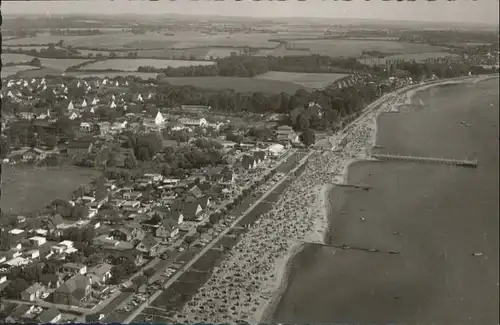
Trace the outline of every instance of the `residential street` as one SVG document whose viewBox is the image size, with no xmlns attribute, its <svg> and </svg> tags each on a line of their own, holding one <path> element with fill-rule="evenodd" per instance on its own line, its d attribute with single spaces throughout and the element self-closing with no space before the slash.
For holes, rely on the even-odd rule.
<svg viewBox="0 0 500 325">
<path fill-rule="evenodd" d="M 219 240 L 226 235 L 249 213 L 263 201 L 279 186 L 287 179 L 289 175 L 295 171 L 297 167 L 295 168 L 273 185 L 259 198 L 244 212 L 238 217 L 214 239 L 209 243 L 177 272 L 165 283 L 163 289 L 156 291 L 150 298 L 149 302 L 152 302 L 161 295 L 163 291 L 167 289 L 176 281 L 207 252 L 214 247 Z M 127 317 L 123 322 L 125 324 L 129 324 L 150 304 L 148 302 L 144 302 Z M 294 152 L 283 159 L 283 162 L 287 160 Z M 307 157 L 313 153 L 310 152 Z"/>
</svg>

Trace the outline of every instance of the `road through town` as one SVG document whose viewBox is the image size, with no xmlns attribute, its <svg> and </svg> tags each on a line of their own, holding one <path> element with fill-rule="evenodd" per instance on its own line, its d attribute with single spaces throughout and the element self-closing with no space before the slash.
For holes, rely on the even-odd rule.
<svg viewBox="0 0 500 325">
<path fill-rule="evenodd" d="M 160 296 L 162 292 L 170 287 L 174 283 L 190 268 L 206 253 L 215 246 L 215 245 L 222 237 L 226 235 L 248 214 L 271 194 L 279 186 L 305 162 L 313 152 L 309 152 L 300 162 L 295 168 L 291 170 L 288 174 L 273 185 L 242 214 L 231 223 L 229 227 L 225 228 L 217 237 L 208 244 L 176 273 L 164 284 L 164 288 L 154 293 L 149 299 L 150 303 Z M 150 304 L 146 302 L 142 304 L 127 317 L 123 322 L 125 324 L 129 324 Z M 285 161 L 288 157 L 284 159 Z"/>
</svg>

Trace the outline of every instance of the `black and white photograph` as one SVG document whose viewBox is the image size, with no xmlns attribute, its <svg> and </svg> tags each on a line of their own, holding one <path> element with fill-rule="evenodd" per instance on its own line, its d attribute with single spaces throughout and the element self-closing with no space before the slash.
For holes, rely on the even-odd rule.
<svg viewBox="0 0 500 325">
<path fill-rule="evenodd" d="M 170 0 L 13 0 L 1 2 L 1 78 L 0 323 L 58 324 L 77 323 L 252 324 L 386 324 L 499 325 L 499 0 L 336 1 Z"/>
</svg>

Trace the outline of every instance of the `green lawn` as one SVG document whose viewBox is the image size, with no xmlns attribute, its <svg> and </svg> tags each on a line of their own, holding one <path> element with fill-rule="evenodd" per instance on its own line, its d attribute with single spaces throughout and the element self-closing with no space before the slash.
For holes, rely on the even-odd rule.
<svg viewBox="0 0 500 325">
<path fill-rule="evenodd" d="M 68 166 L 56 168 L 36 168 L 31 166 L 11 165 L 2 165 L 2 181 L 0 207 L 4 212 L 17 212 L 22 213 L 35 212 L 41 209 L 56 198 L 69 199 L 72 192 L 77 189 L 80 184 L 86 184 L 101 173 L 94 170 L 72 166 Z"/>
</svg>

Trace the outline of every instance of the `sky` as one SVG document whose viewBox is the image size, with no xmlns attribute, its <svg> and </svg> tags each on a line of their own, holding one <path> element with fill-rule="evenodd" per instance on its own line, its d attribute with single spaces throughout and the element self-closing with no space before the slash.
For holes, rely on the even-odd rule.
<svg viewBox="0 0 500 325">
<path fill-rule="evenodd" d="M 199 0 L 160 0 L 155 2 L 145 1 L 113 0 L 75 0 L 71 1 L 2 1 L 1 8 L 2 13 L 7 15 L 38 14 L 142 14 L 146 15 L 169 14 L 204 15 L 267 17 L 304 17 L 378 19 L 387 20 L 410 20 L 436 22 L 453 22 L 498 24 L 499 16 L 499 0 L 457 0 L 453 1 L 441 0 L 430 1 L 424 0 L 407 1 L 357 0 L 348 1 L 336 0 L 313 0 L 299 1 L 295 0 L 277 1 L 227 0 L 223 1 Z"/>
</svg>

